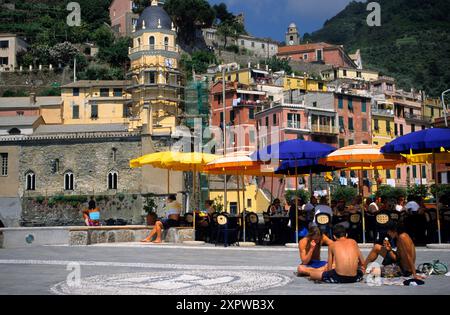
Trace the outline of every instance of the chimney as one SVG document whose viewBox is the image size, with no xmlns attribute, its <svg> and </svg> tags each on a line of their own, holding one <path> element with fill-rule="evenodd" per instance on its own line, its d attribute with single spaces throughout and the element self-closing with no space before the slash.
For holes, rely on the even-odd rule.
<svg viewBox="0 0 450 315">
<path fill-rule="evenodd" d="M 36 93 L 32 92 L 31 94 L 30 92 L 30 105 L 35 105 L 36 103 Z"/>
</svg>

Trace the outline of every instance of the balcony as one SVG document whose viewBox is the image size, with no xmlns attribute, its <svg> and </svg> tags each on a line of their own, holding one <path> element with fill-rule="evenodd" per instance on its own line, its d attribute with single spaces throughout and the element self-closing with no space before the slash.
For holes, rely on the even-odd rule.
<svg viewBox="0 0 450 315">
<path fill-rule="evenodd" d="M 406 112 L 404 114 L 406 120 L 418 121 L 421 122 L 432 123 L 432 117 L 428 116 L 420 115 L 422 114 L 417 114 Z"/>
<path fill-rule="evenodd" d="M 374 107 L 372 107 L 372 115 L 385 116 L 390 117 L 394 117 L 394 109 L 381 109 Z"/>
<path fill-rule="evenodd" d="M 139 47 L 129 48 L 129 54 L 135 54 L 133 53 L 152 51 L 156 51 L 160 52 L 161 51 L 165 51 L 175 53 L 179 53 L 179 49 L 178 46 L 158 45 L 140 45 Z"/>
<path fill-rule="evenodd" d="M 299 133 L 310 133 L 311 131 L 311 130 L 306 124 L 303 129 L 299 121 L 287 121 L 287 122 L 284 129 L 285 129 L 292 132 Z"/>
<path fill-rule="evenodd" d="M 339 133 L 339 127 L 331 126 L 329 125 L 313 124 L 311 126 L 311 131 L 314 133 L 329 134 L 338 135 Z"/>
</svg>

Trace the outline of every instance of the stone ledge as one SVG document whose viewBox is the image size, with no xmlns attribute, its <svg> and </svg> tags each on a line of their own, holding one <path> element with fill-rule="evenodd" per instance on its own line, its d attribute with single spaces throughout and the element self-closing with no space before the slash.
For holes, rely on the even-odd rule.
<svg viewBox="0 0 450 315">
<path fill-rule="evenodd" d="M 429 249 L 441 249 L 450 250 L 450 244 L 428 244 L 425 246 Z"/>
<path fill-rule="evenodd" d="M 239 243 L 239 247 L 254 247 L 257 245 L 253 242 L 239 242 L 238 245 Z"/>
</svg>

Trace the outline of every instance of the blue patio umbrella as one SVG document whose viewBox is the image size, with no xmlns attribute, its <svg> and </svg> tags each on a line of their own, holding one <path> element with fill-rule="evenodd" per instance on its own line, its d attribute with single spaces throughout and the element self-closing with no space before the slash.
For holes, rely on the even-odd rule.
<svg viewBox="0 0 450 315">
<path fill-rule="evenodd" d="M 294 170 L 294 174 L 288 174 L 292 176 L 295 174 L 296 180 L 296 190 L 298 190 L 298 170 L 297 168 L 302 162 L 304 166 L 312 166 L 307 163 L 313 164 L 315 160 L 325 157 L 337 149 L 329 145 L 316 142 L 298 139 L 296 140 L 290 140 L 270 145 L 260 150 L 253 153 L 250 157 L 254 160 L 266 162 L 280 161 L 293 164 Z M 296 198 L 296 241 L 298 244 L 298 201 Z M 312 191 L 312 183 L 311 181 L 310 186 Z M 310 169 L 310 175 L 312 172 Z"/>
<path fill-rule="evenodd" d="M 326 172 L 330 172 L 342 169 L 340 168 L 327 166 L 319 163 L 319 159 L 306 159 L 302 160 L 297 161 L 293 160 L 288 160 L 282 161 L 281 165 L 274 173 L 279 174 L 291 175 L 296 173 L 299 174 L 317 174 Z"/>
<path fill-rule="evenodd" d="M 433 153 L 433 157 L 435 158 L 435 153 L 440 151 L 440 148 L 450 149 L 450 129 L 442 128 L 432 128 L 411 133 L 398 138 L 387 144 L 381 148 L 381 153 L 405 153 L 407 154 L 413 151 L 416 153 Z M 441 233 L 439 213 L 439 203 L 436 201 L 437 214 L 438 238 L 440 244 L 441 242 Z M 437 170 L 436 163 L 433 163 L 434 171 L 434 175 L 437 183 Z"/>
<path fill-rule="evenodd" d="M 291 140 L 282 142 L 267 146 L 261 150 L 257 151 L 251 155 L 252 159 L 265 162 L 276 159 L 281 160 L 290 160 L 313 159 L 317 159 L 322 158 L 335 151 L 337 149 L 329 145 L 317 142 L 298 139 L 296 140 Z"/>
<path fill-rule="evenodd" d="M 410 153 L 410 150 L 412 150 L 416 153 L 431 153 L 435 150 L 438 151 L 442 146 L 446 149 L 450 149 L 450 129 L 440 128 L 432 128 L 411 133 L 400 137 L 392 141 L 381 148 L 381 153 Z"/>
</svg>

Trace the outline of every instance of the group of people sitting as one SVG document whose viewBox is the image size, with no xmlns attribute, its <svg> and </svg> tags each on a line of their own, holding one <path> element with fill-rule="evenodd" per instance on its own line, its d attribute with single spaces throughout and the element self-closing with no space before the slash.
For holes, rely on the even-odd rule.
<svg viewBox="0 0 450 315">
<path fill-rule="evenodd" d="M 308 235 L 299 242 L 299 248 L 301 263 L 297 269 L 298 276 L 308 277 L 312 280 L 328 283 L 353 283 L 360 282 L 363 278 L 366 267 L 380 256 L 383 258 L 382 266 L 394 265 L 398 270 L 398 276 L 411 277 L 415 279 L 422 279 L 417 275 L 415 266 L 416 254 L 415 246 L 409 235 L 405 232 L 401 226 L 391 222 L 388 227 L 388 237 L 384 240 L 382 245 L 376 243 L 365 260 L 356 241 L 348 237 L 345 227 L 341 225 L 335 227 L 333 231 L 333 239 L 331 239 L 318 228 L 314 226 L 309 227 Z M 328 246 L 328 261 L 321 260 L 321 247 L 324 245 Z M 392 242 L 396 244 L 397 250 L 393 250 Z M 384 268 L 382 268 L 382 277 L 384 273 Z"/>
</svg>

